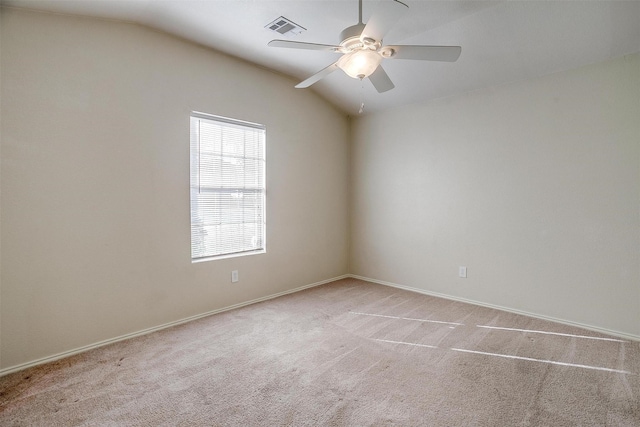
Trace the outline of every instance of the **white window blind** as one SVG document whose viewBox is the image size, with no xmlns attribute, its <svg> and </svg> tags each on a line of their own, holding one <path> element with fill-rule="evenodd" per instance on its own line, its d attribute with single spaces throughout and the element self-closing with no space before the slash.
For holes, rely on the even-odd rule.
<svg viewBox="0 0 640 427">
<path fill-rule="evenodd" d="M 191 157 L 190 175 L 191 211 L 191 251 L 192 261 L 215 257 L 229 256 L 265 252 L 265 147 L 266 131 L 264 126 L 200 113 L 191 113 L 190 147 Z"/>
</svg>

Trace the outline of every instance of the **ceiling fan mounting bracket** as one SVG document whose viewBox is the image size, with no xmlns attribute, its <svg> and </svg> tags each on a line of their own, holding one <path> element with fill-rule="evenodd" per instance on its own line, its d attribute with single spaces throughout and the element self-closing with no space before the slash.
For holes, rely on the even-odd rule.
<svg viewBox="0 0 640 427">
<path fill-rule="evenodd" d="M 396 53 L 395 49 L 394 49 L 390 47 L 385 47 L 381 49 L 380 48 L 379 52 L 381 56 L 385 58 L 389 58 L 393 57 Z"/>
<path fill-rule="evenodd" d="M 363 44 L 367 46 L 371 46 L 376 44 L 381 44 L 381 42 L 377 42 L 374 38 L 368 37 L 363 37 L 362 40 Z"/>
</svg>

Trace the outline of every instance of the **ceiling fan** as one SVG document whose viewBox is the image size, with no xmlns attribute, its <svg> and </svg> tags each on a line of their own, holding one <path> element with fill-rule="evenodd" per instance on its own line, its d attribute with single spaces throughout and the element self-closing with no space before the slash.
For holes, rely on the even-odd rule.
<svg viewBox="0 0 640 427">
<path fill-rule="evenodd" d="M 383 59 L 401 59 L 454 62 L 459 58 L 461 51 L 461 46 L 394 45 L 383 46 L 383 38 L 404 13 L 408 12 L 408 6 L 397 0 L 384 1 L 380 7 L 371 17 L 366 25 L 362 22 L 362 0 L 359 0 L 359 23 L 348 27 L 341 32 L 339 45 L 332 45 L 282 40 L 273 40 L 267 44 L 274 47 L 327 51 L 343 54 L 338 60 L 295 86 L 297 88 L 307 88 L 339 68 L 351 77 L 361 80 L 368 77 L 375 88 L 380 93 L 393 89 L 395 86 L 380 64 Z"/>
</svg>

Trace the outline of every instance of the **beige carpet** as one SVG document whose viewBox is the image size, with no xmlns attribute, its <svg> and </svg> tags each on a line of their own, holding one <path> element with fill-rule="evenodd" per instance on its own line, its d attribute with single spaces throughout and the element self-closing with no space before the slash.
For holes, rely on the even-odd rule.
<svg viewBox="0 0 640 427">
<path fill-rule="evenodd" d="M 266 302 L 220 314 L 0 378 L 0 426 L 10 426 L 387 426 L 640 426 L 640 344 L 576 328 L 493 310 L 431 297 L 351 279 L 346 279 Z"/>
</svg>

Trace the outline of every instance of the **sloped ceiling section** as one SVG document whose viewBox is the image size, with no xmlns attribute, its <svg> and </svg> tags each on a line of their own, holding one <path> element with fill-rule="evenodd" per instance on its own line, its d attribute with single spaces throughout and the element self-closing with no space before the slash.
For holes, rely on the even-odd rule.
<svg viewBox="0 0 640 427">
<path fill-rule="evenodd" d="M 385 44 L 459 45 L 463 47 L 460 59 L 456 63 L 386 60 L 382 64 L 396 87 L 389 92 L 377 93 L 369 81 L 360 82 L 340 72 L 333 73 L 307 90 L 315 90 L 348 114 L 357 114 L 361 103 L 365 104 L 365 114 L 423 101 L 530 78 L 602 61 L 640 51 L 640 1 L 428 1 L 404 0 L 410 10 L 385 37 Z M 1 0 L 4 6 L 90 16 L 134 22 L 177 35 L 293 77 L 294 84 L 337 60 L 336 53 L 267 47 L 269 40 L 285 37 L 264 27 L 282 15 L 308 30 L 299 35 L 289 36 L 291 40 L 337 45 L 340 31 L 358 22 L 358 2 L 354 0 L 306 0 L 284 1 L 258 0 L 217 0 L 209 1 L 177 0 Z M 363 22 L 385 0 L 363 0 Z"/>
</svg>

